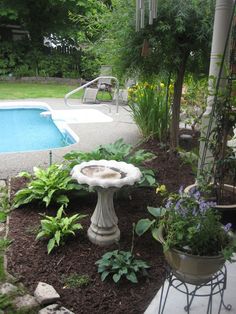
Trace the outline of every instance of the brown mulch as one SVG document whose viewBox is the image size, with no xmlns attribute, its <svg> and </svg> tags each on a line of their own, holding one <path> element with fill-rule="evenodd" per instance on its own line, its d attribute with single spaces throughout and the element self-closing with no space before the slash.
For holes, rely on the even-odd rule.
<svg viewBox="0 0 236 314">
<path fill-rule="evenodd" d="M 25 206 L 12 212 L 10 218 L 10 226 L 9 236 L 13 241 L 7 253 L 9 272 L 19 279 L 32 293 L 39 281 L 47 282 L 55 287 L 61 297 L 60 303 L 77 314 L 110 313 L 116 314 L 120 313 L 131 314 L 143 313 L 160 287 L 164 279 L 164 260 L 161 246 L 148 234 L 140 238 L 135 237 L 134 252 L 137 258 L 142 259 L 149 263 L 151 267 L 148 272 L 148 277 L 139 278 L 139 284 L 133 284 L 124 280 L 117 285 L 111 280 L 101 281 L 95 263 L 105 252 L 118 248 L 114 245 L 108 248 L 101 248 L 91 244 L 85 235 L 90 223 L 90 218 L 96 204 L 96 194 L 92 194 L 81 199 L 73 199 L 68 210 L 69 215 L 79 211 L 88 215 L 83 221 L 84 230 L 75 237 L 67 241 L 65 245 L 57 249 L 48 256 L 46 248 L 46 242 L 35 240 L 41 217 L 39 213 L 44 213 L 44 208 L 39 208 L 35 205 Z M 119 220 L 119 227 L 121 231 L 120 248 L 124 250 L 130 250 L 132 235 L 132 223 L 147 216 L 147 205 L 156 206 L 160 205 L 160 200 L 153 189 L 144 188 L 125 191 L 118 194 L 114 200 L 115 209 Z M 155 170 L 158 182 L 166 185 L 170 191 L 177 191 L 181 185 L 186 186 L 194 182 L 194 177 L 189 166 L 182 165 L 177 154 L 168 152 L 158 146 L 156 142 L 148 142 L 142 146 L 156 153 L 158 157 L 145 165 Z M 63 277 L 74 273 L 89 276 L 90 281 L 87 286 L 74 289 L 66 287 L 63 281 Z M 22 187 L 24 183 L 22 180 L 14 178 L 12 182 L 12 189 L 13 193 Z M 46 213 L 51 215 L 55 213 L 55 207 L 46 211 Z"/>
</svg>

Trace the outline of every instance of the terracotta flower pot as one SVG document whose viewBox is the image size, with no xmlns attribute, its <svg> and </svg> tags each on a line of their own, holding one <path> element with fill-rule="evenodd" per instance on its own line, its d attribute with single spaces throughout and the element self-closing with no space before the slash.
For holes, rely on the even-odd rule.
<svg viewBox="0 0 236 314">
<path fill-rule="evenodd" d="M 202 284 L 209 281 L 216 272 L 222 268 L 225 262 L 223 255 L 211 256 L 198 256 L 185 253 L 180 251 L 176 249 L 170 249 L 164 252 L 165 257 L 175 276 L 179 279 L 187 283 L 198 285 Z M 159 229 L 159 235 L 158 239 L 163 245 L 165 242 L 163 235 L 163 229 L 161 226 Z"/>
</svg>

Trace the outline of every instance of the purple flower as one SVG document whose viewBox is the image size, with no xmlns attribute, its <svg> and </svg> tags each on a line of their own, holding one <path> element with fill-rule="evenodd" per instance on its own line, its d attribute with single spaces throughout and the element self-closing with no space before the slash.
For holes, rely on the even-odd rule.
<svg viewBox="0 0 236 314">
<path fill-rule="evenodd" d="M 192 187 L 194 188 L 190 189 L 189 194 L 191 196 L 195 194 L 197 191 L 198 193 L 197 187 Z"/>
<path fill-rule="evenodd" d="M 193 216 L 197 216 L 198 213 L 197 208 L 193 208 L 192 210 L 192 214 Z"/>
<path fill-rule="evenodd" d="M 210 201 L 212 202 L 207 202 L 209 208 L 213 208 L 218 204 L 216 202 Z"/>
<path fill-rule="evenodd" d="M 209 208 L 208 204 L 204 201 L 202 199 L 199 203 L 199 205 L 200 213 L 204 215 Z"/>
<path fill-rule="evenodd" d="M 178 211 L 180 210 L 181 204 L 181 200 L 178 200 L 175 205 L 175 210 Z"/>
<path fill-rule="evenodd" d="M 197 191 L 193 194 L 193 197 L 197 200 L 201 199 L 200 198 L 200 193 L 201 192 Z"/>
<path fill-rule="evenodd" d="M 205 214 L 208 209 L 212 208 L 217 204 L 214 202 L 205 202 L 205 201 L 201 199 L 199 203 L 199 207 L 201 214 Z"/>
<path fill-rule="evenodd" d="M 232 224 L 231 223 L 227 223 L 224 227 L 225 232 L 228 232 L 231 228 Z"/>
<path fill-rule="evenodd" d="M 167 200 L 167 202 L 165 206 L 166 209 L 172 208 L 171 207 L 173 204 L 171 200 Z"/>
</svg>

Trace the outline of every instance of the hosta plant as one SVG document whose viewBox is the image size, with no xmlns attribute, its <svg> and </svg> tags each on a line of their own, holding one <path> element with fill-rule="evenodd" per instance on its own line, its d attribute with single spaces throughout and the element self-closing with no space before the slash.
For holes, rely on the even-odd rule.
<svg viewBox="0 0 236 314">
<path fill-rule="evenodd" d="M 48 255 L 56 247 L 62 245 L 67 237 L 72 235 L 75 236 L 75 232 L 83 229 L 82 225 L 78 222 L 83 218 L 87 216 L 85 215 L 76 214 L 70 217 L 64 216 L 64 209 L 63 204 L 59 209 L 57 213 L 56 217 L 50 216 L 45 216 L 45 218 L 41 220 L 41 227 L 39 232 L 37 235 L 36 240 L 43 238 L 48 238 L 49 240 L 47 247 Z"/>
<path fill-rule="evenodd" d="M 145 269 L 150 268 L 145 261 L 134 258 L 133 254 L 129 251 L 113 250 L 115 251 L 108 252 L 103 255 L 101 259 L 96 262 L 96 265 L 98 265 L 98 271 L 101 275 L 101 280 L 103 281 L 110 275 L 112 275 L 112 280 L 116 283 L 123 277 L 130 281 L 134 283 L 138 283 L 137 274 L 140 273 L 146 275 Z"/>
<path fill-rule="evenodd" d="M 14 206 L 19 207 L 20 205 L 27 204 L 33 201 L 39 201 L 44 203 L 48 207 L 52 202 L 65 205 L 70 201 L 67 196 L 67 192 L 72 190 L 81 189 L 81 186 L 80 186 L 72 180 L 69 170 L 62 165 L 54 164 L 45 169 L 34 167 L 34 174 L 32 175 L 27 172 L 23 172 L 19 174 L 19 176 L 26 177 L 30 179 L 29 183 L 27 184 L 26 188 L 22 189 L 15 194 L 14 201 Z"/>
<path fill-rule="evenodd" d="M 134 245 L 134 236 L 135 224 L 133 224 L 132 237 L 132 242 L 130 251 L 115 250 L 105 253 L 100 260 L 99 260 L 94 264 L 98 265 L 98 271 L 101 275 L 101 280 L 103 281 L 110 275 L 112 275 L 112 279 L 116 284 L 122 277 L 136 284 L 138 281 L 137 275 L 141 273 L 143 275 L 148 275 L 146 270 L 150 267 L 145 261 L 135 258 L 133 253 Z"/>
</svg>

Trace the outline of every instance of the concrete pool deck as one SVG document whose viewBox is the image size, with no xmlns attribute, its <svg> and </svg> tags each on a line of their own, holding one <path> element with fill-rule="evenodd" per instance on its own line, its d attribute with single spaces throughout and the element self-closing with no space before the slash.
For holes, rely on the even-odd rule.
<svg viewBox="0 0 236 314">
<path fill-rule="evenodd" d="M 79 138 L 79 142 L 70 146 L 65 147 L 52 150 L 52 162 L 60 162 L 64 154 L 72 150 L 90 151 L 100 145 L 111 143 L 120 138 L 123 138 L 126 143 L 135 144 L 141 139 L 140 134 L 136 125 L 133 121 L 131 117 L 127 106 L 119 106 L 119 112 L 117 115 L 115 105 L 109 103 L 105 104 L 85 105 L 80 103 L 79 99 L 70 99 L 69 102 L 72 106 L 79 105 L 75 107 L 70 108 L 64 104 L 64 99 L 55 99 L 41 98 L 39 99 L 15 100 L 4 101 L 0 100 L 0 104 L 6 104 L 9 102 L 27 102 L 38 101 L 46 103 L 54 110 L 68 110 L 83 109 L 87 108 L 99 110 L 102 113 L 112 118 L 113 121 L 109 122 L 77 123 L 68 123 L 68 125 Z M 49 150 L 39 151 L 15 153 L 0 153 L 0 179 L 5 179 L 9 177 L 17 175 L 21 171 L 29 171 L 31 172 L 34 166 L 46 167 L 49 165 L 50 159 Z M 111 108 L 111 112 L 109 114 L 109 107 Z"/>
</svg>

